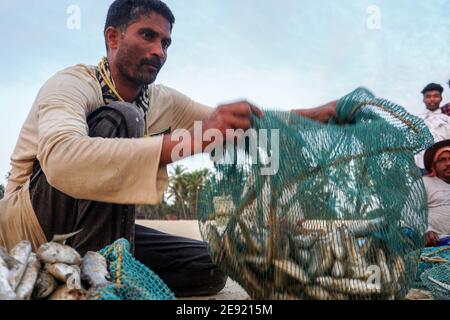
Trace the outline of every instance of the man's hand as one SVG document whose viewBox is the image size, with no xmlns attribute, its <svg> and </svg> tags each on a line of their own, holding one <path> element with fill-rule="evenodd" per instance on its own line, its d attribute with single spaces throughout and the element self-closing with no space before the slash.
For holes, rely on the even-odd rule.
<svg viewBox="0 0 450 320">
<path fill-rule="evenodd" d="M 300 116 L 304 117 L 320 122 L 324 123 L 328 123 L 328 122 L 331 118 L 336 116 L 336 113 L 337 101 L 333 101 L 325 105 L 316 108 L 310 109 L 306 109 L 292 110 L 292 113 L 294 113 Z"/>
<path fill-rule="evenodd" d="M 432 231 L 428 231 L 425 235 L 425 240 L 427 248 L 428 247 L 432 247 L 436 246 L 440 239 L 439 238 L 438 234 Z"/>
<path fill-rule="evenodd" d="M 251 128 L 252 125 L 251 120 L 253 113 L 260 117 L 264 116 L 260 109 L 246 101 L 233 103 L 224 105 L 220 105 L 210 117 L 210 118 L 203 123 L 203 131 L 206 131 L 210 129 L 215 129 L 220 131 L 224 137 L 223 141 L 225 142 L 226 135 L 226 131 L 230 129 L 235 130 L 241 129 L 245 131 Z M 207 141 L 203 141 L 202 145 L 204 150 L 211 142 Z"/>
<path fill-rule="evenodd" d="M 260 109 L 246 101 L 241 101 L 239 102 L 218 106 L 209 119 L 203 122 L 201 138 L 196 136 L 193 131 L 190 133 L 191 140 L 182 142 L 189 144 L 190 150 L 190 154 L 184 154 L 180 156 L 183 158 L 192 156 L 199 152 L 203 152 L 208 145 L 216 141 L 203 141 L 203 133 L 211 128 L 217 130 L 222 134 L 224 144 L 226 141 L 226 134 L 228 129 L 236 130 L 241 129 L 245 131 L 252 127 L 251 119 L 254 113 L 259 117 L 264 116 Z M 172 141 L 172 136 L 167 134 L 164 138 L 162 151 L 160 165 L 166 165 L 172 163 L 172 150 L 181 142 L 177 141 Z M 201 146 L 201 150 L 196 150 L 194 146 Z M 194 138 L 200 138 L 202 141 L 195 141 Z"/>
</svg>

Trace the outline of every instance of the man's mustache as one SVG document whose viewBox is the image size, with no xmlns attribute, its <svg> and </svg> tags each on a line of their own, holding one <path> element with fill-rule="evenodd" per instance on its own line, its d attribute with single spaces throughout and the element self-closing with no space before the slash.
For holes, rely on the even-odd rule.
<svg viewBox="0 0 450 320">
<path fill-rule="evenodd" d="M 162 68 L 162 63 L 160 59 L 156 57 L 148 59 L 146 58 L 141 61 L 141 65 L 150 65 L 158 69 L 158 70 Z"/>
</svg>

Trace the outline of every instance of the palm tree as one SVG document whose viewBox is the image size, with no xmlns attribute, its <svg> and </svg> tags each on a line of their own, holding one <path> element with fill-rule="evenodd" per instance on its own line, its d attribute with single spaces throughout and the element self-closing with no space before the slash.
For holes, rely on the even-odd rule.
<svg viewBox="0 0 450 320">
<path fill-rule="evenodd" d="M 188 194 L 187 193 L 187 183 L 185 175 L 185 167 L 178 165 L 174 167 L 173 174 L 169 180 L 169 198 L 173 199 L 181 219 L 186 219 L 187 217 L 186 202 Z"/>
</svg>

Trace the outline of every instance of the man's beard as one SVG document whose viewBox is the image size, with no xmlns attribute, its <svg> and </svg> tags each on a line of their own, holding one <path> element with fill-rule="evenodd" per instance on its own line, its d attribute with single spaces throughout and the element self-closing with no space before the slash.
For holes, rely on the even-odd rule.
<svg viewBox="0 0 450 320">
<path fill-rule="evenodd" d="M 139 61 L 136 54 L 131 50 L 121 49 L 117 52 L 116 59 L 116 65 L 118 70 L 125 79 L 130 82 L 137 87 L 140 87 L 151 84 L 155 81 L 160 69 L 161 69 L 162 65 L 161 61 L 157 58 L 150 59 L 143 59 Z M 155 72 L 149 72 L 143 69 L 145 64 L 153 64 L 157 66 L 158 70 Z"/>
</svg>

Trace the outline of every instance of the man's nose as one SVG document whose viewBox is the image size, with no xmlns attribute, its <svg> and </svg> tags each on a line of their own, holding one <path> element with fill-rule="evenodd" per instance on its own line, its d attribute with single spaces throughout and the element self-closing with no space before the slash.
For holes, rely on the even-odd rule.
<svg viewBox="0 0 450 320">
<path fill-rule="evenodd" d="M 151 56 L 156 56 L 160 58 L 160 60 L 164 60 L 166 55 L 165 51 L 162 46 L 161 43 L 157 42 L 156 42 L 152 44 L 150 51 Z"/>
</svg>

